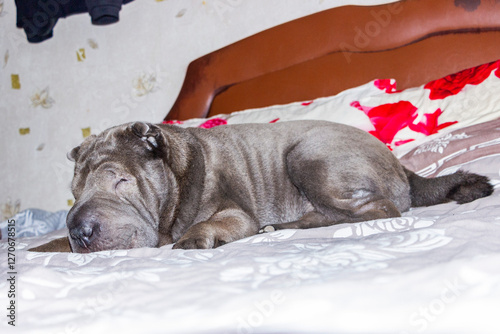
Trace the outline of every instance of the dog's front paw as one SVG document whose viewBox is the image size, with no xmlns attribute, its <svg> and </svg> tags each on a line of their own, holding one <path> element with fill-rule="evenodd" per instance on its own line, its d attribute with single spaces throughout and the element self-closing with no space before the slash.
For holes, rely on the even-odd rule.
<svg viewBox="0 0 500 334">
<path fill-rule="evenodd" d="M 28 251 L 33 252 L 72 252 L 68 237 L 64 237 L 62 238 L 57 239 L 50 241 L 50 242 L 28 250 Z"/>
<path fill-rule="evenodd" d="M 214 242 L 208 238 L 202 237 L 193 238 L 195 237 L 191 238 L 187 238 L 181 239 L 177 242 L 174 244 L 173 249 L 209 249 L 214 247 Z"/>
<path fill-rule="evenodd" d="M 258 234 L 273 232 L 277 230 L 271 225 L 267 225 L 265 226 L 259 230 Z"/>
</svg>

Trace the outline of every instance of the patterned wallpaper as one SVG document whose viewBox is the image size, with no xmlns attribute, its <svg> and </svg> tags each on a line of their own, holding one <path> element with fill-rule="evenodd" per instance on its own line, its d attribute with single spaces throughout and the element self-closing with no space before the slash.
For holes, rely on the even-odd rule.
<svg viewBox="0 0 500 334">
<path fill-rule="evenodd" d="M 0 209 L 4 219 L 23 209 L 36 208 L 52 211 L 69 208 L 74 202 L 69 188 L 73 172 L 73 164 L 66 159 L 66 153 L 81 142 L 83 138 L 114 125 L 135 120 L 161 122 L 173 103 L 181 86 L 188 63 L 195 58 L 262 30 L 299 17 L 344 4 L 373 4 L 391 2 L 387 0 L 354 1 L 350 0 L 161 0 L 136 0 L 122 7 L 119 22 L 108 26 L 93 26 L 87 13 L 70 16 L 57 22 L 52 38 L 38 44 L 28 44 L 24 30 L 16 28 L 16 9 L 13 1 L 0 0 L 0 112 L 2 116 L 0 150 Z"/>
</svg>

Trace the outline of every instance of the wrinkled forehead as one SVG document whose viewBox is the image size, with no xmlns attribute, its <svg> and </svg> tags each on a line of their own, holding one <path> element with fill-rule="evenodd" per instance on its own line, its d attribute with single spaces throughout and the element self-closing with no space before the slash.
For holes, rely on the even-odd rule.
<svg viewBox="0 0 500 334">
<path fill-rule="evenodd" d="M 126 130 L 122 127 L 115 127 L 107 130 L 98 135 L 93 135 L 86 138 L 78 148 L 77 156 L 76 154 L 74 176 L 72 182 L 72 187 L 73 191 L 79 190 L 83 190 L 91 172 L 104 168 L 117 169 L 126 170 L 129 164 L 125 163 L 123 156 L 127 151 L 120 147 L 120 138 Z"/>
<path fill-rule="evenodd" d="M 129 153 L 125 146 L 130 142 L 126 137 L 126 127 L 122 126 L 118 126 L 106 130 L 98 135 L 94 135 L 86 138 L 82 143 L 79 150 L 76 165 L 89 164 L 90 168 L 100 165 L 107 160 L 119 161 Z"/>
</svg>

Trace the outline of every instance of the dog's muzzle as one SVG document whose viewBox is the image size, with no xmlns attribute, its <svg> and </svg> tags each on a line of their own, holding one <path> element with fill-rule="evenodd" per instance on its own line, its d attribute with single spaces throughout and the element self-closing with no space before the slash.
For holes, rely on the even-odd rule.
<svg viewBox="0 0 500 334">
<path fill-rule="evenodd" d="M 80 248 L 90 251 L 93 244 L 100 237 L 103 215 L 93 207 L 91 202 L 88 202 L 77 208 L 73 208 L 68 215 L 67 220 L 67 224 L 69 231 L 70 241 L 73 246 L 75 242 Z"/>
</svg>

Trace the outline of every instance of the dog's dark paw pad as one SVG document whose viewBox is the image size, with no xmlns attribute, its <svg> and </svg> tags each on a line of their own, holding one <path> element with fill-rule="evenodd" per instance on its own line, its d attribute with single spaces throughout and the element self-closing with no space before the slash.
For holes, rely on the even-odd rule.
<svg viewBox="0 0 500 334">
<path fill-rule="evenodd" d="M 276 230 L 272 225 L 269 225 L 265 226 L 261 229 L 259 230 L 259 234 L 273 232 Z"/>
</svg>

